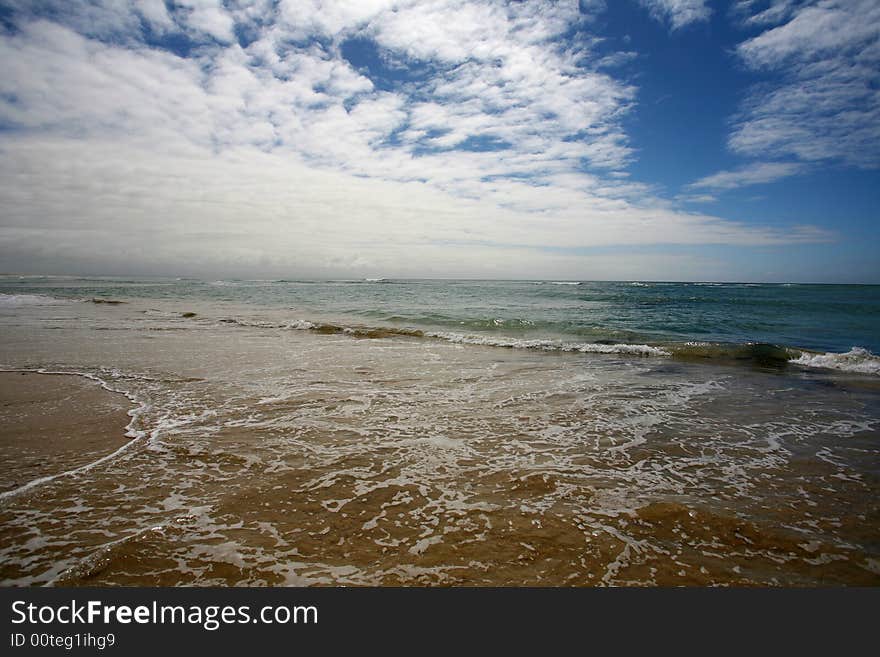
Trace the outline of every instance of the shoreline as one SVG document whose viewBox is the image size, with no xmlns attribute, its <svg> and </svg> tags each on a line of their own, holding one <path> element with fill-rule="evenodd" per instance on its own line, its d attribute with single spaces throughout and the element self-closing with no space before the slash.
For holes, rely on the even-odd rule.
<svg viewBox="0 0 880 657">
<path fill-rule="evenodd" d="M 720 359 L 680 360 L 549 354 L 540 349 L 502 349 L 393 335 L 390 339 L 354 339 L 345 332 L 280 329 L 289 316 L 309 316 L 303 307 L 253 308 L 221 300 L 176 297 L 166 302 L 148 300 L 110 308 L 92 303 L 23 307 L 2 315 L 4 334 L 0 356 L 7 414 L 19 424 L 17 439 L 9 422 L 5 458 L 27 477 L 12 478 L 19 487 L 0 494 L 4 585 L 321 586 L 816 586 L 877 585 L 877 432 L 880 427 L 880 400 L 874 379 L 831 372 L 813 375 L 760 367 L 727 367 Z M 74 462 L 62 434 L 76 425 L 95 442 L 83 449 L 92 455 Z M 43 425 L 45 440 L 27 424 Z"/>
<path fill-rule="evenodd" d="M 106 389 L 98 382 L 82 376 L 22 371 L 0 371 L 0 463 L 3 467 L 0 476 L 0 497 L 6 497 L 93 464 L 129 444 L 131 438 L 125 436 L 133 403 L 122 395 Z"/>
</svg>

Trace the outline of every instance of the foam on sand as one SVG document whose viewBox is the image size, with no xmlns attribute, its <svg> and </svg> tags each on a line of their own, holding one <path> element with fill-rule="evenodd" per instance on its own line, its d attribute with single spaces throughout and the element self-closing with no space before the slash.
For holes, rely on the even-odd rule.
<svg viewBox="0 0 880 657">
<path fill-rule="evenodd" d="M 10 499 L 37 487 L 63 477 L 67 477 L 86 472 L 104 463 L 114 459 L 133 446 L 141 441 L 136 439 L 146 438 L 147 433 L 137 428 L 139 418 L 146 409 L 147 404 L 136 399 L 132 394 L 112 386 L 104 379 L 91 373 L 74 371 L 53 371 L 42 369 L 1 369 L 2 373 L 24 373 L 57 376 L 71 376 L 80 377 L 93 381 L 108 392 L 125 396 L 136 407 L 129 410 L 127 414 L 131 419 L 124 429 L 124 437 L 129 439 L 116 449 L 90 462 L 52 474 L 38 477 L 9 490 L 0 492 L 0 502 Z"/>
</svg>

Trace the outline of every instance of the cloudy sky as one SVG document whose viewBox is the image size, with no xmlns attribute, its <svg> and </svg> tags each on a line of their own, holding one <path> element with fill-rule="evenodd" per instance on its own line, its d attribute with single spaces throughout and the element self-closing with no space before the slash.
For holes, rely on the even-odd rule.
<svg viewBox="0 0 880 657">
<path fill-rule="evenodd" d="M 218 277 L 430 277 L 880 282 L 880 0 L 558 0 L 0 0 L 0 269 L 7 272 L 196 275 Z"/>
</svg>

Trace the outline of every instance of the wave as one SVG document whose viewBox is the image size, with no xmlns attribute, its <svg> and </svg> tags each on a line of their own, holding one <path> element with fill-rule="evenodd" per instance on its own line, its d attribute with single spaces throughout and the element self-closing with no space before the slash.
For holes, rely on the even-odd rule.
<svg viewBox="0 0 880 657">
<path fill-rule="evenodd" d="M 348 326 L 297 319 L 283 323 L 262 322 L 236 318 L 219 319 L 223 323 L 263 329 L 303 330 L 325 335 L 343 335 L 365 339 L 380 339 L 398 337 L 435 339 L 457 344 L 554 352 L 582 353 L 665 358 L 693 362 L 710 361 L 722 364 L 746 364 L 763 367 L 782 368 L 791 365 L 821 369 L 835 369 L 859 374 L 880 375 L 880 357 L 863 348 L 855 347 L 846 353 L 831 353 L 819 354 L 792 347 L 766 343 L 731 343 L 697 342 L 650 344 L 617 342 L 612 340 L 581 342 L 542 338 L 528 339 L 486 334 L 473 334 L 399 327 Z"/>
<path fill-rule="evenodd" d="M 730 362 L 748 362 L 763 366 L 777 367 L 785 365 L 800 352 L 783 346 L 766 343 L 741 343 L 688 342 L 674 345 L 670 348 L 674 356 L 681 360 L 701 360 L 705 359 Z"/>
<path fill-rule="evenodd" d="M 549 283 L 553 285 L 562 285 L 577 286 L 581 285 L 581 282 L 559 281 L 550 281 Z"/>
<path fill-rule="evenodd" d="M 439 331 L 426 331 L 414 328 L 390 327 L 346 326 L 329 323 L 317 323 L 306 320 L 299 319 L 284 323 L 258 322 L 235 318 L 220 319 L 221 323 L 264 329 L 268 328 L 309 331 L 326 335 L 346 335 L 357 338 L 378 339 L 395 337 L 428 338 L 441 340 L 457 344 L 466 344 L 519 349 L 535 349 L 544 351 L 619 354 L 646 356 L 669 356 L 670 352 L 664 348 L 650 345 L 607 342 L 583 343 L 544 339 L 520 339 L 497 336 L 465 334 Z"/>
<path fill-rule="evenodd" d="M 843 353 L 828 352 L 823 354 L 817 354 L 806 352 L 802 352 L 799 357 L 792 359 L 792 363 L 806 367 L 839 370 L 864 374 L 880 375 L 880 357 L 861 347 L 853 347 L 850 351 Z"/>
<path fill-rule="evenodd" d="M 468 344 L 499 347 L 518 349 L 535 349 L 545 351 L 616 354 L 642 356 L 670 356 L 670 352 L 663 348 L 644 344 L 610 343 L 575 343 L 552 340 L 536 339 L 529 340 L 489 336 L 470 335 L 445 332 L 426 332 L 425 336 L 439 339 L 458 344 Z"/>
<path fill-rule="evenodd" d="M 40 306 L 66 304 L 71 302 L 46 295 L 26 294 L 4 294 L 0 293 L 0 307 Z"/>
<path fill-rule="evenodd" d="M 861 347 L 853 347 L 849 352 L 841 353 L 830 352 L 824 353 L 815 353 L 803 349 L 763 343 L 731 344 L 691 342 L 670 347 L 673 357 L 682 360 L 698 360 L 705 359 L 730 362 L 747 362 L 766 367 L 782 367 L 793 365 L 813 369 L 831 369 L 860 374 L 880 375 L 880 357 Z"/>
<path fill-rule="evenodd" d="M 264 322 L 235 318 L 225 318 L 218 321 L 224 324 L 232 324 L 245 327 L 268 329 L 304 330 L 326 335 L 347 335 L 358 338 L 379 339 L 397 336 L 410 337 L 423 337 L 427 335 L 423 330 L 408 328 L 355 326 L 346 326 L 329 323 L 318 323 L 300 319 L 282 323 Z"/>
<path fill-rule="evenodd" d="M 115 299 L 101 298 L 93 297 L 84 301 L 96 304 L 101 304 L 116 305 L 128 303 L 125 301 Z"/>
<path fill-rule="evenodd" d="M 310 330 L 316 327 L 315 323 L 305 320 L 296 320 L 287 324 L 285 328 L 297 330 Z"/>
</svg>

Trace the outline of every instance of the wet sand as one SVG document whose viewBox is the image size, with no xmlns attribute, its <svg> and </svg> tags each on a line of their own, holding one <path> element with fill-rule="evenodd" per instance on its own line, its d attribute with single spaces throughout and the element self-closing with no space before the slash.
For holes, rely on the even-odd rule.
<svg viewBox="0 0 880 657">
<path fill-rule="evenodd" d="M 0 493 L 12 490 L 34 480 L 55 475 L 84 466 L 116 450 L 129 440 L 125 435 L 131 404 L 124 396 L 105 390 L 96 382 L 76 375 L 50 375 L 20 372 L 2 372 L 0 376 Z"/>
</svg>

